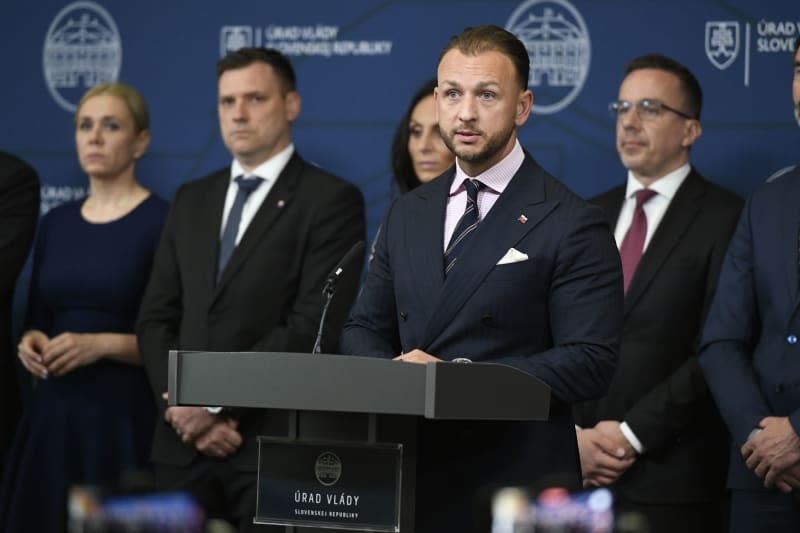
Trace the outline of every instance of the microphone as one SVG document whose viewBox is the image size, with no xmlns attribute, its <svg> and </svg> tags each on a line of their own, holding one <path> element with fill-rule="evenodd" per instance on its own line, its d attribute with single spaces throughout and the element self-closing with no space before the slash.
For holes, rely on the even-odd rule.
<svg viewBox="0 0 800 533">
<path fill-rule="evenodd" d="M 326 279 L 325 285 L 323 289 L 323 294 L 327 296 L 329 292 L 335 292 L 335 287 L 341 276 L 357 256 L 363 254 L 365 247 L 365 242 L 361 240 L 353 245 L 329 274 Z"/>
<path fill-rule="evenodd" d="M 357 257 L 361 257 L 365 249 L 365 241 L 359 240 L 353 245 L 332 270 L 327 277 L 322 292 L 326 297 L 326 301 L 324 305 L 313 349 L 311 354 L 316 354 L 321 353 L 321 345 L 326 316 L 334 294 L 336 290 L 337 283 L 344 273 L 348 272 Z"/>
</svg>

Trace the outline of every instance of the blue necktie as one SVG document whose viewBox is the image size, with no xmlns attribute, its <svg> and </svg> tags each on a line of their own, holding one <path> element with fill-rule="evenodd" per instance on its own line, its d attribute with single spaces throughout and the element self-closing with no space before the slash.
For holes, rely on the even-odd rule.
<svg viewBox="0 0 800 533">
<path fill-rule="evenodd" d="M 477 180 L 469 179 L 465 179 L 463 183 L 467 193 L 467 201 L 464 214 L 459 220 L 444 254 L 445 260 L 445 277 L 456 263 L 459 256 L 463 251 L 469 237 L 477 227 L 480 221 L 480 215 L 477 203 L 478 192 L 485 185 Z"/>
<path fill-rule="evenodd" d="M 244 176 L 239 176 L 234 179 L 238 186 L 236 197 L 229 213 L 226 225 L 221 239 L 218 263 L 217 282 L 221 277 L 222 273 L 230 258 L 236 246 L 236 238 L 241 220 L 242 211 L 248 197 L 265 179 L 258 177 L 245 178 Z"/>
</svg>

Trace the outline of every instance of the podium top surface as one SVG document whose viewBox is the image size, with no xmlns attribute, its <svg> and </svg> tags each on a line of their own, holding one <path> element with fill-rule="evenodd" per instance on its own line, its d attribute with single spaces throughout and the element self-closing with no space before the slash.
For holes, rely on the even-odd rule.
<svg viewBox="0 0 800 533">
<path fill-rule="evenodd" d="M 487 363 L 458 363 L 442 362 L 423 364 L 409 363 L 379 358 L 334 355 L 267 352 L 221 352 L 171 351 L 169 355 L 169 404 L 174 405 L 197 405 L 389 414 L 422 416 L 433 419 L 546 420 L 549 414 L 550 390 L 542 381 L 513 367 Z"/>
</svg>

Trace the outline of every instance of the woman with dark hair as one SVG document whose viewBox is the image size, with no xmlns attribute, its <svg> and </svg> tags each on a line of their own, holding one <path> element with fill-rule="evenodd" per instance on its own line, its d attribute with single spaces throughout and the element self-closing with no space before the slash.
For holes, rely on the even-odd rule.
<svg viewBox="0 0 800 533">
<path fill-rule="evenodd" d="M 440 134 L 436 116 L 435 103 L 433 92 L 437 84 L 436 79 L 431 79 L 421 86 L 412 99 L 408 108 L 396 130 L 393 141 L 391 155 L 394 187 L 401 193 L 405 193 L 423 183 L 430 181 L 447 170 L 454 163 L 454 156 L 446 146 Z"/>
<path fill-rule="evenodd" d="M 455 157 L 445 144 L 439 130 L 433 93 L 437 83 L 437 79 L 430 79 L 417 90 L 396 129 L 393 140 L 391 152 L 392 178 L 392 192 L 396 191 L 403 194 L 439 176 L 454 164 Z M 375 250 L 375 245 L 382 229 L 379 227 L 371 245 L 368 262 L 372 260 Z"/>
<path fill-rule="evenodd" d="M 91 192 L 84 200 L 66 203 L 49 211 L 41 220 L 34 250 L 26 329 L 18 346 L 18 358 L 37 384 L 18 427 L 4 474 L 0 503 L 0 532 L 65 532 L 67 488 L 75 484 L 114 484 L 121 474 L 146 467 L 156 414 L 133 329 L 168 204 L 141 185 L 135 174 L 135 166 L 150 142 L 149 115 L 142 95 L 128 84 L 112 83 L 95 86 L 84 95 L 75 113 L 74 132 L 79 164 L 88 177 Z"/>
</svg>

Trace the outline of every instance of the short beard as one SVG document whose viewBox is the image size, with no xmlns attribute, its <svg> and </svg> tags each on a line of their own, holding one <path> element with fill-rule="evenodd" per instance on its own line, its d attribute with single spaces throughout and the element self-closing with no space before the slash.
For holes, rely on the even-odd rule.
<svg viewBox="0 0 800 533">
<path fill-rule="evenodd" d="M 485 147 L 481 151 L 474 153 L 464 153 L 456 150 L 453 140 L 455 136 L 455 129 L 448 135 L 442 137 L 449 150 L 457 156 L 462 161 L 470 163 L 481 163 L 490 160 L 505 147 L 515 131 L 515 124 L 508 128 L 508 129 L 488 138 Z"/>
</svg>

